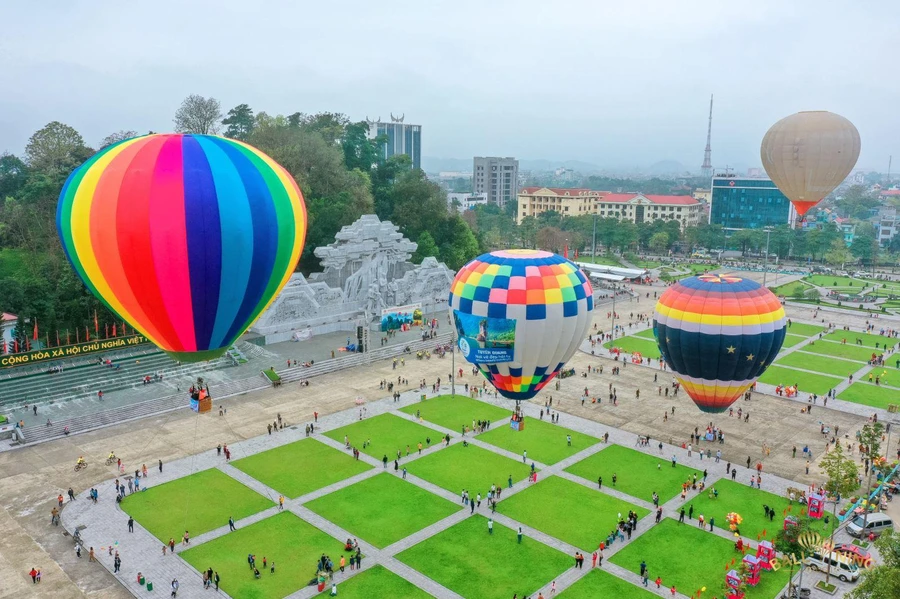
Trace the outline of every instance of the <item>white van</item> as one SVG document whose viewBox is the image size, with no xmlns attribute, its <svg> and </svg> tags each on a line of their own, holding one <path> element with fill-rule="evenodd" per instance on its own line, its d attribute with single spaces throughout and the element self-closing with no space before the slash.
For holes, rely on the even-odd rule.
<svg viewBox="0 0 900 599">
<path fill-rule="evenodd" d="M 814 570 L 819 571 L 824 571 L 828 570 L 829 562 L 831 575 L 838 577 L 841 581 L 855 581 L 860 577 L 859 568 L 856 564 L 852 563 L 851 559 L 833 552 L 830 552 L 828 557 L 818 552 L 814 552 L 803 561 Z"/>
<path fill-rule="evenodd" d="M 881 513 L 871 513 L 865 521 L 863 515 L 856 516 L 847 526 L 847 531 L 853 536 L 859 538 L 867 538 L 871 532 L 878 536 L 884 531 L 893 529 L 894 524 L 891 518 L 885 514 Z"/>
</svg>

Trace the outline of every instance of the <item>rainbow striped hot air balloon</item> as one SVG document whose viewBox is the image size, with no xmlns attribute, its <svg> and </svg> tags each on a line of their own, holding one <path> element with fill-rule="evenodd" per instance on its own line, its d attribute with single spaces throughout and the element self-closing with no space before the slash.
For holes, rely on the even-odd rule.
<svg viewBox="0 0 900 599">
<path fill-rule="evenodd" d="M 176 359 L 184 361 L 201 361 L 220 356 L 259 316 L 291 277 L 302 250 L 307 224 L 304 201 L 296 182 L 280 165 L 259 150 L 239 141 L 213 136 L 181 134 L 154 134 L 126 140 L 101 150 L 70 175 L 60 195 L 57 213 L 57 228 L 68 259 L 85 284 L 107 307 Z"/>
<path fill-rule="evenodd" d="M 729 275 L 704 275 L 684 279 L 665 291 L 655 305 L 654 332 L 662 355 L 688 394 L 702 411 L 715 413 L 724 411 L 754 383 L 776 357 L 782 346 L 785 334 L 785 313 L 777 297 L 766 288 L 751 280 Z"/>
<path fill-rule="evenodd" d="M 593 307 L 593 292 L 591 284 L 577 266 L 561 256 L 545 251 L 518 249 L 484 254 L 465 265 L 457 274 L 451 285 L 449 301 L 461 353 L 469 362 L 476 364 L 482 373 L 504 397 L 515 400 L 526 400 L 535 396 L 561 369 L 586 337 Z"/>
</svg>

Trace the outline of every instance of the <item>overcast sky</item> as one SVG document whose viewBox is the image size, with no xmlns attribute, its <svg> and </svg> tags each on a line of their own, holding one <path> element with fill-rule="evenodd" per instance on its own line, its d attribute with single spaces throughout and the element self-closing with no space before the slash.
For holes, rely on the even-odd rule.
<svg viewBox="0 0 900 599">
<path fill-rule="evenodd" d="M 698 170 L 703 156 L 710 93 L 714 93 L 713 164 L 759 165 L 759 144 L 767 128 L 780 118 L 800 110 L 825 109 L 847 116 L 861 132 L 862 150 L 858 166 L 886 171 L 889 153 L 900 170 L 900 37 L 900 4 L 896 0 L 843 2 L 794 0 L 627 0 L 439 0 L 383 1 L 155 0 L 151 2 L 51 0 L 7 2 L 0 11 L 0 147 L 21 154 L 29 135 L 52 119 L 75 126 L 92 146 L 110 132 L 122 129 L 166 131 L 182 98 L 191 93 L 217 97 L 225 110 L 242 102 L 269 113 L 339 111 L 355 120 L 406 113 L 406 121 L 423 125 L 423 155 L 466 159 L 474 155 L 509 155 L 527 159 L 582 160 L 615 168 L 675 159 Z"/>
</svg>

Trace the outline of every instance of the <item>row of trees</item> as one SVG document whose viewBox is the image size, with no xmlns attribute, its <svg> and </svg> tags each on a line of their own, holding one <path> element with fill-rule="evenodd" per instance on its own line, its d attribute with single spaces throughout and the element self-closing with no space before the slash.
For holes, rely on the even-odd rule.
<svg viewBox="0 0 900 599">
<path fill-rule="evenodd" d="M 306 199 L 309 221 L 306 245 L 297 269 L 309 272 L 320 269 L 312 250 L 333 241 L 335 233 L 364 214 L 374 213 L 397 224 L 406 236 L 419 244 L 414 261 L 433 255 L 455 270 L 479 253 L 484 246 L 461 215 L 448 209 L 445 191 L 427 179 L 421 170 L 412 169 L 409 157 L 400 155 L 385 159 L 380 151 L 381 139 L 369 139 L 366 122 L 353 122 L 340 113 L 269 115 L 242 103 L 224 114 L 217 99 L 191 95 L 182 102 L 174 117 L 175 131 L 188 133 L 221 134 L 248 142 L 271 156 L 295 177 Z M 138 134 L 133 131 L 117 131 L 91 147 L 73 127 L 54 121 L 32 135 L 22 157 L 7 153 L 0 155 L 0 309 L 39 320 L 42 330 L 73 330 L 94 329 L 93 314 L 98 311 L 101 332 L 105 324 L 118 321 L 87 291 L 65 259 L 56 233 L 55 216 L 56 202 L 68 174 L 101 148 Z"/>
<path fill-rule="evenodd" d="M 728 235 L 721 225 L 703 224 L 687 227 L 683 232 L 676 221 L 656 220 L 638 225 L 613 218 L 598 218 L 596 222 L 596 246 L 606 251 L 646 251 L 664 255 L 675 248 L 690 252 L 697 248 L 738 250 L 745 254 L 764 254 L 768 245 L 768 252 L 781 258 L 808 259 L 839 265 L 862 261 L 868 263 L 874 258 L 885 259 L 884 249 L 879 248 L 874 227 L 869 223 L 858 224 L 853 242 L 848 249 L 840 230 L 830 225 L 807 230 L 792 229 L 786 224 L 775 227 L 768 233 L 761 230 L 741 230 Z M 516 205 L 512 203 L 503 209 L 490 205 L 479 206 L 463 215 L 472 228 L 488 247 L 501 247 L 517 245 L 560 251 L 567 245 L 571 249 L 589 250 L 593 247 L 595 219 L 592 215 L 563 217 L 556 211 L 547 211 L 535 217 L 525 217 L 519 225 L 515 224 Z M 900 236 L 886 250 L 900 253 Z"/>
</svg>

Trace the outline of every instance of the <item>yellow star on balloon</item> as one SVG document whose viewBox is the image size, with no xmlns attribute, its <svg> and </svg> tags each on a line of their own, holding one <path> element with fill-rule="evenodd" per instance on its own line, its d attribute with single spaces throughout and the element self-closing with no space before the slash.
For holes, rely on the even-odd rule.
<svg viewBox="0 0 900 599">
<path fill-rule="evenodd" d="M 748 362 L 749 361 L 753 361 L 755 357 L 753 354 L 749 354 L 747 357 Z"/>
<path fill-rule="evenodd" d="M 736 349 L 734 346 L 731 346 L 727 348 L 726 347 L 728 355 L 729 354 L 734 354 Z"/>
</svg>

